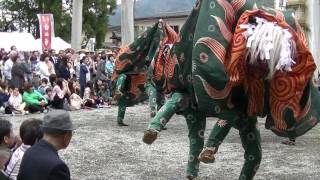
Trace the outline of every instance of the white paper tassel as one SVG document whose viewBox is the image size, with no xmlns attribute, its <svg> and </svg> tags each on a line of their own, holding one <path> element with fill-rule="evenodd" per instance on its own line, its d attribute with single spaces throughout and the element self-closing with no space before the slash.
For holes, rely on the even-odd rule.
<svg viewBox="0 0 320 180">
<path fill-rule="evenodd" d="M 257 25 L 251 24 L 246 24 L 240 25 L 240 28 L 247 29 L 245 33 L 245 37 L 247 38 L 247 46 L 248 50 L 247 54 L 250 54 L 249 60 L 250 64 L 258 64 L 258 60 L 264 61 L 268 63 L 269 69 L 269 74 L 267 79 L 271 79 L 276 70 L 287 71 L 287 72 L 292 71 L 292 67 L 295 63 L 294 58 L 296 51 L 296 46 L 293 40 L 290 32 L 286 29 L 282 28 L 273 22 L 269 22 L 262 18 L 256 17 Z"/>
</svg>

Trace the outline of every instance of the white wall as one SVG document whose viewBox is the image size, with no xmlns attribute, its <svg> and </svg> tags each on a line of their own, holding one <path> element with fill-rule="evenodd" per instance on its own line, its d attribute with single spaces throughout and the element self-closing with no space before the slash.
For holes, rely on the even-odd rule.
<svg viewBox="0 0 320 180">
<path fill-rule="evenodd" d="M 319 20 L 320 14 L 320 1 L 318 0 L 308 0 L 308 23 L 310 27 L 309 42 L 310 49 L 313 55 L 315 61 L 317 65 L 317 70 L 315 71 L 315 75 L 317 76 L 319 71 L 320 71 L 320 28 L 320 18 Z"/>
<path fill-rule="evenodd" d="M 168 19 L 162 19 L 171 26 L 179 26 L 179 31 L 183 25 L 187 19 L 188 18 L 172 18 Z M 146 31 L 147 27 L 149 27 L 153 26 L 153 24 L 158 20 L 145 20 L 141 21 L 137 21 L 135 22 L 135 26 L 141 27 L 140 28 L 141 30 L 142 26 Z"/>
<path fill-rule="evenodd" d="M 135 21 L 135 31 L 139 30 L 138 31 L 140 32 L 135 32 L 135 34 L 138 33 L 137 35 L 140 35 L 140 33 L 146 31 L 148 27 L 152 27 L 157 20 L 143 20 L 139 21 Z M 172 18 L 168 19 L 162 19 L 171 26 L 179 26 L 179 31 L 183 25 L 187 19 L 188 18 Z M 114 29 L 108 29 L 108 31 L 106 35 L 105 41 L 107 42 L 111 42 L 113 41 L 109 38 L 112 37 L 112 31 L 114 31 Z"/>
</svg>

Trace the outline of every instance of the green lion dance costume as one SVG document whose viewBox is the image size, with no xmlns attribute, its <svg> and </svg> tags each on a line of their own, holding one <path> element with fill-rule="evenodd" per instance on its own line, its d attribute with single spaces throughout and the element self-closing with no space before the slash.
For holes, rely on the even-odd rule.
<svg viewBox="0 0 320 180">
<path fill-rule="evenodd" d="M 198 0 L 192 12 L 175 41 L 170 53 L 159 53 L 154 63 L 152 81 L 162 92 L 171 93 L 171 98 L 161 108 L 151 122 L 142 140 L 148 144 L 153 143 L 157 135 L 175 113 L 184 115 L 188 126 L 190 146 L 189 159 L 187 167 L 187 177 L 194 180 L 198 175 L 200 161 L 207 163 L 214 162 L 218 148 L 229 132 L 232 127 L 238 129 L 243 147 L 245 151 L 245 161 L 239 179 L 252 179 L 259 168 L 261 157 L 260 133 L 256 127 L 257 123 L 257 117 L 266 117 L 266 127 L 280 136 L 294 138 L 304 134 L 318 123 L 320 116 L 318 109 L 320 103 L 319 95 L 312 81 L 313 72 L 316 68 L 313 58 L 308 49 L 306 40 L 300 26 L 290 12 L 282 12 L 270 9 L 257 8 L 252 1 L 240 0 Z M 216 117 L 220 119 L 214 127 L 204 148 L 204 136 L 206 117 Z"/>
<path fill-rule="evenodd" d="M 121 49 L 115 63 L 115 70 L 112 78 L 116 85 L 115 92 L 115 99 L 118 100 L 119 107 L 118 108 L 118 118 L 117 116 L 118 125 L 122 126 L 126 126 L 123 121 L 125 115 L 126 107 L 132 106 L 147 99 L 149 95 L 149 105 L 151 109 L 151 117 L 155 117 L 156 111 L 160 108 L 164 101 L 164 97 L 161 91 L 157 90 L 151 80 L 151 77 L 153 73 L 153 67 L 150 63 L 158 53 L 160 46 L 164 46 L 166 44 L 172 44 L 177 35 L 172 28 L 161 20 L 160 20 L 133 43 L 129 47 L 125 47 Z"/>
</svg>

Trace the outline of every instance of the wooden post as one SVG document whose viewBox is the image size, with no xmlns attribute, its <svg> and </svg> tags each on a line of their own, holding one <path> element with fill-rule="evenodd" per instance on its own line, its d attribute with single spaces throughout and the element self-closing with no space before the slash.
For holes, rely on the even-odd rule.
<svg viewBox="0 0 320 180">
<path fill-rule="evenodd" d="M 134 41 L 134 15 L 133 4 L 134 4 L 133 0 L 121 0 L 121 35 L 122 45 L 128 45 Z"/>
<path fill-rule="evenodd" d="M 72 22 L 71 47 L 76 50 L 80 50 L 81 48 L 81 44 L 82 26 L 82 14 L 83 4 L 83 0 L 73 0 L 72 20 Z"/>
</svg>

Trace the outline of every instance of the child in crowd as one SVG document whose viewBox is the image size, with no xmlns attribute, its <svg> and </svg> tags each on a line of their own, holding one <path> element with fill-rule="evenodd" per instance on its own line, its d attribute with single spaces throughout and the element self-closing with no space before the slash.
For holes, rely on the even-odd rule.
<svg viewBox="0 0 320 180">
<path fill-rule="evenodd" d="M 44 95 L 45 93 L 46 95 L 46 89 L 50 87 L 49 82 L 48 84 L 48 79 L 44 78 L 41 80 L 41 85 L 39 86 L 38 91 L 39 92 Z"/>
<path fill-rule="evenodd" d="M 20 127 L 20 136 L 23 144 L 18 148 L 15 150 L 11 157 L 5 170 L 5 176 L 11 179 L 16 180 L 19 172 L 21 162 L 25 152 L 43 137 L 43 133 L 41 129 L 42 121 L 37 119 L 28 119 L 23 122 Z"/>
<path fill-rule="evenodd" d="M 50 87 L 46 89 L 45 92 L 44 96 L 48 101 L 48 105 L 51 105 L 51 101 L 50 98 L 52 95 L 52 90 Z"/>
<path fill-rule="evenodd" d="M 15 114 L 22 114 L 29 113 L 25 111 L 26 103 L 25 104 L 22 100 L 22 95 L 20 93 L 18 88 L 12 88 L 14 89 L 8 101 L 9 105 L 7 109 L 9 109 L 10 113 Z"/>
</svg>

